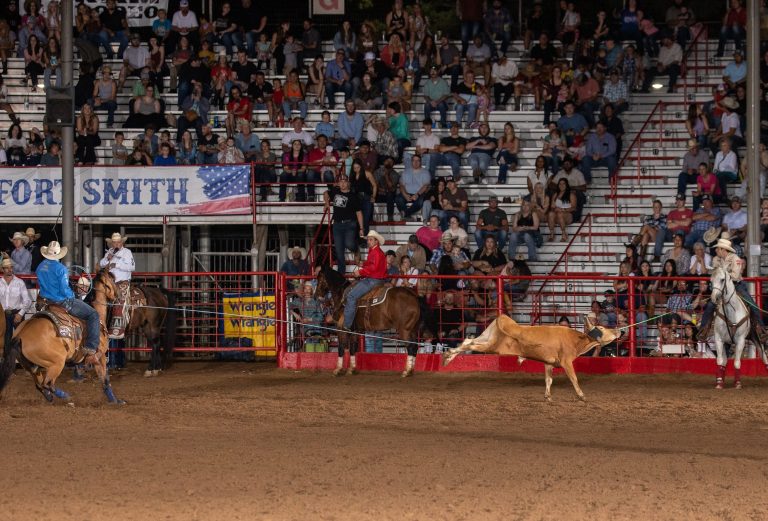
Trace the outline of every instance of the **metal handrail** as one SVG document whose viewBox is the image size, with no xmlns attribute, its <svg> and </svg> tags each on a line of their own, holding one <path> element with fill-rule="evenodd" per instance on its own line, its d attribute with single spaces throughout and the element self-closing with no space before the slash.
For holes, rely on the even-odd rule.
<svg viewBox="0 0 768 521">
<path fill-rule="evenodd" d="M 330 226 L 330 208 L 324 207 L 323 215 L 322 216 L 320 222 L 317 227 L 308 248 L 308 262 L 310 266 L 314 266 L 316 260 L 315 255 L 315 247 L 319 239 L 320 233 L 325 223 L 326 219 L 328 220 L 327 226 Z"/>
</svg>

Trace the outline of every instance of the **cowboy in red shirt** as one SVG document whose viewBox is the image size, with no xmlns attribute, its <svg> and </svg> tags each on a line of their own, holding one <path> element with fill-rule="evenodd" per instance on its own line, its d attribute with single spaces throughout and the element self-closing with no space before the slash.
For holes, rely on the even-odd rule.
<svg viewBox="0 0 768 521">
<path fill-rule="evenodd" d="M 355 268 L 354 275 L 361 278 L 352 288 L 347 295 L 344 312 L 344 328 L 350 331 L 353 325 L 357 308 L 356 304 L 358 299 L 376 287 L 385 283 L 388 277 L 386 256 L 381 247 L 385 242 L 383 237 L 377 232 L 372 230 L 367 234 L 368 255 L 366 260 L 361 267 Z"/>
</svg>

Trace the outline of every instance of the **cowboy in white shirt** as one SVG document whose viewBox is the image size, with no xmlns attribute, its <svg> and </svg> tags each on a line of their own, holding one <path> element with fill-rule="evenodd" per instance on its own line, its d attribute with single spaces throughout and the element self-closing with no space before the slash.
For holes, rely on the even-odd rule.
<svg viewBox="0 0 768 521">
<path fill-rule="evenodd" d="M 4 258 L 0 264 L 3 274 L 0 280 L 0 302 L 5 312 L 6 323 L 5 340 L 6 347 L 10 343 L 15 327 L 22 322 L 26 313 L 32 309 L 33 303 L 30 297 L 25 284 L 22 280 L 15 276 L 13 272 L 13 262 L 8 258 Z"/>
<path fill-rule="evenodd" d="M 132 273 L 135 269 L 134 259 L 131 251 L 123 246 L 127 238 L 118 233 L 113 233 L 111 237 L 106 240 L 109 248 L 100 262 L 100 267 L 109 269 L 119 290 L 117 298 L 112 307 L 112 320 L 108 336 L 113 339 L 120 339 L 124 337 L 126 324 L 124 318 L 124 310 L 129 296 Z"/>
</svg>

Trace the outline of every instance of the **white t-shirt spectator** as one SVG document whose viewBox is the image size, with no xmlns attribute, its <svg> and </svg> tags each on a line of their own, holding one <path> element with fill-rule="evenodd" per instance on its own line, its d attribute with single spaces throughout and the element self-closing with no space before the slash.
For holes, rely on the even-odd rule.
<svg viewBox="0 0 768 521">
<path fill-rule="evenodd" d="M 729 230 L 735 230 L 743 228 L 747 226 L 748 218 L 747 213 L 744 209 L 740 209 L 736 212 L 731 211 L 727 213 L 723 218 L 722 223 L 727 226 Z"/>
<path fill-rule="evenodd" d="M 185 16 L 180 10 L 175 12 L 172 18 L 172 25 L 180 29 L 190 29 L 197 28 L 199 25 L 196 15 L 192 10 L 189 10 Z"/>
<path fill-rule="evenodd" d="M 312 137 L 311 133 L 304 130 L 298 132 L 291 130 L 285 134 L 282 139 L 282 144 L 290 146 L 293 141 L 298 139 L 304 143 L 304 145 L 308 147 L 314 144 L 314 141 Z"/>
<path fill-rule="evenodd" d="M 553 184 L 557 184 L 560 179 L 566 179 L 568 182 L 570 187 L 573 188 L 573 187 L 586 185 L 586 181 L 581 171 L 575 168 L 573 168 L 568 175 L 562 168 L 557 174 L 556 174 L 552 181 Z"/>
<path fill-rule="evenodd" d="M 722 130 L 723 134 L 727 134 L 731 129 L 735 129 L 734 135 L 741 137 L 743 137 L 740 126 L 740 120 L 738 114 L 732 112 L 730 113 L 725 113 L 721 116 L 721 120 Z"/>
<path fill-rule="evenodd" d="M 507 59 L 506 63 L 502 65 L 498 63 L 494 63 L 492 67 L 492 72 L 491 74 L 494 81 L 504 86 L 506 86 L 514 81 L 518 74 L 519 73 L 517 65 L 511 59 Z"/>
<path fill-rule="evenodd" d="M 128 62 L 129 66 L 134 70 L 138 70 L 142 69 L 148 65 L 150 56 L 149 51 L 143 46 L 136 47 L 131 45 L 124 52 L 124 60 Z"/>
<path fill-rule="evenodd" d="M 691 256 L 691 260 L 689 268 L 689 272 L 698 275 L 704 275 L 704 273 L 700 266 L 698 266 L 697 261 L 697 257 L 695 256 Z M 704 253 L 704 267 L 709 270 L 713 269 L 712 268 L 712 256 L 708 253 Z M 694 270 L 694 266 L 696 266 L 696 270 Z"/>
<path fill-rule="evenodd" d="M 429 135 L 423 134 L 417 139 L 416 144 L 417 148 L 421 148 L 431 150 L 435 149 L 439 144 L 440 140 L 438 136 L 433 133 Z"/>
<path fill-rule="evenodd" d="M 466 56 L 467 60 L 471 60 L 473 62 L 479 63 L 488 61 L 491 57 L 491 52 L 488 46 L 483 43 L 478 47 L 473 43 L 468 46 Z"/>
<path fill-rule="evenodd" d="M 714 172 L 725 172 L 738 173 L 738 158 L 735 152 L 731 149 L 725 157 L 722 151 L 718 151 L 715 158 L 713 169 Z"/>
</svg>

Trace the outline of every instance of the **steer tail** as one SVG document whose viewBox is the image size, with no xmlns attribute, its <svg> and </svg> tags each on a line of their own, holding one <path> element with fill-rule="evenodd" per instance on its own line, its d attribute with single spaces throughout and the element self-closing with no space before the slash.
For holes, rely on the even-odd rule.
<svg viewBox="0 0 768 521">
<path fill-rule="evenodd" d="M 5 346 L 2 364 L 0 364 L 0 391 L 2 391 L 6 386 L 15 370 L 16 365 L 16 361 L 21 351 L 21 340 L 18 338 L 14 338 L 9 346 Z"/>
</svg>

